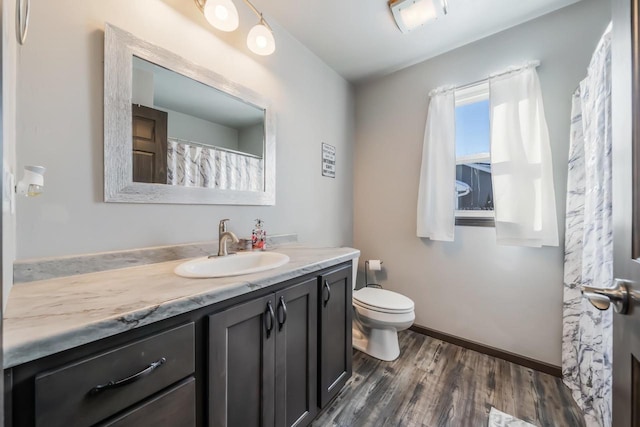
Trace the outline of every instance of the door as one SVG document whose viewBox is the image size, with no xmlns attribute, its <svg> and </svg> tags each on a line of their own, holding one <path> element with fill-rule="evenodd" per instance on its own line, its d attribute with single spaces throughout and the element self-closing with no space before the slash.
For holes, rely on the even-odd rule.
<svg viewBox="0 0 640 427">
<path fill-rule="evenodd" d="M 209 316 L 209 385 L 208 408 L 209 427 L 272 427 L 274 423 L 275 330 L 276 326 L 274 296 L 272 294 Z"/>
<path fill-rule="evenodd" d="M 614 314 L 613 331 L 613 423 L 614 427 L 640 427 L 640 305 L 639 301 L 640 295 L 640 66 L 640 46 L 638 34 L 639 0 L 615 0 L 613 12 L 613 60 L 612 64 L 613 80 L 612 96 L 613 114 L 613 187 L 614 275 L 619 280 L 620 293 L 616 296 L 620 313 Z M 629 292 L 625 306 L 625 289 Z"/>
<path fill-rule="evenodd" d="M 320 350 L 319 371 L 320 407 L 324 408 L 339 392 L 351 376 L 352 372 L 352 275 L 350 266 L 329 273 L 320 277 L 319 292 L 320 322 Z"/>
<path fill-rule="evenodd" d="M 133 182 L 158 183 L 167 184 L 167 136 L 168 116 L 166 112 L 147 107 L 133 104 L 132 106 L 133 164 Z"/>
<path fill-rule="evenodd" d="M 317 412 L 317 318 L 317 277 L 306 281 L 276 293 L 276 389 L 276 426 L 280 427 L 303 426 L 309 425 Z"/>
</svg>

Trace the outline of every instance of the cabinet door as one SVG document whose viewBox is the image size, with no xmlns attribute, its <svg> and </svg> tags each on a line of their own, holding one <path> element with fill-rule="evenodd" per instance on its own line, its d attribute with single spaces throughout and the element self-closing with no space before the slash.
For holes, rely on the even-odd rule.
<svg viewBox="0 0 640 427">
<path fill-rule="evenodd" d="M 209 425 L 217 427 L 272 427 L 274 423 L 274 390 L 276 324 L 274 296 L 272 294 L 209 316 L 209 394 L 208 399 Z"/>
<path fill-rule="evenodd" d="M 276 317 L 277 321 L 276 350 L 276 427 L 305 426 L 309 424 L 317 413 L 317 319 L 317 277 L 288 288 L 276 294 Z"/>
<path fill-rule="evenodd" d="M 351 376 L 352 372 L 352 278 L 351 267 L 344 267 L 319 277 L 319 292 L 320 322 L 319 398 L 320 408 L 325 407 L 328 402 L 333 399 Z"/>
</svg>

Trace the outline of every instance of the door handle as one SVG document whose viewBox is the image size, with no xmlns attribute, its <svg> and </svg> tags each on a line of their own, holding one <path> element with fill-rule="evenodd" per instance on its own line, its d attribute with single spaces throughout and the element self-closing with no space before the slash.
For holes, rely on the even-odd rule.
<svg viewBox="0 0 640 427">
<path fill-rule="evenodd" d="M 628 313 L 630 296 L 629 287 L 629 282 L 621 279 L 614 279 L 614 288 L 600 288 L 588 286 L 581 286 L 581 292 L 591 303 L 595 307 L 600 310 L 607 310 L 612 303 L 616 313 L 623 314 Z"/>
</svg>

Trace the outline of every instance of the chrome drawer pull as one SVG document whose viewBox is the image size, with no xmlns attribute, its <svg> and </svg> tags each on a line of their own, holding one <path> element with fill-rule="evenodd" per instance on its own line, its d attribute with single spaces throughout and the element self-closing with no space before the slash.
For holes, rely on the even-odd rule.
<svg viewBox="0 0 640 427">
<path fill-rule="evenodd" d="M 88 395 L 93 396 L 107 390 L 122 387 L 128 385 L 137 381 L 151 374 L 155 370 L 166 362 L 166 358 L 163 357 L 157 361 L 152 363 L 144 369 L 139 372 L 132 375 L 126 378 L 119 380 L 114 380 L 110 381 L 106 384 L 98 385 L 91 389 L 88 393 Z"/>
</svg>

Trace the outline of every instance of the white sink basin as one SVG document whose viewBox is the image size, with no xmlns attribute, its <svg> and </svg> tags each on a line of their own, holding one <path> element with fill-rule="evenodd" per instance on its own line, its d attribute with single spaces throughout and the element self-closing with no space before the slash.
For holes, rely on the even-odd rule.
<svg viewBox="0 0 640 427">
<path fill-rule="evenodd" d="M 214 257 L 210 258 L 204 257 L 191 260 L 178 265 L 174 270 L 175 274 L 183 277 L 192 278 L 210 278 L 234 276 L 254 273 L 273 269 L 281 266 L 289 262 L 289 256 L 275 252 L 242 252 L 222 257 Z"/>
</svg>

